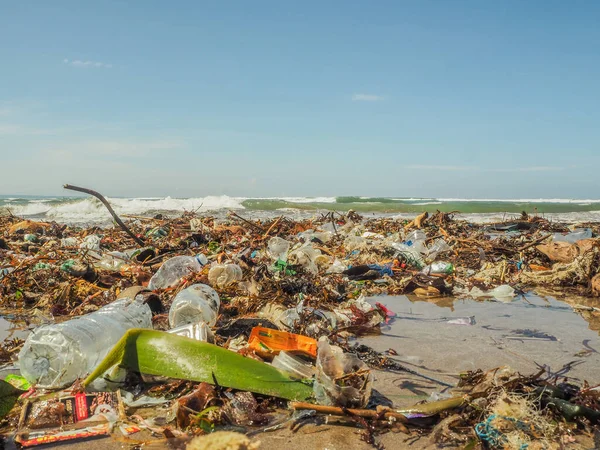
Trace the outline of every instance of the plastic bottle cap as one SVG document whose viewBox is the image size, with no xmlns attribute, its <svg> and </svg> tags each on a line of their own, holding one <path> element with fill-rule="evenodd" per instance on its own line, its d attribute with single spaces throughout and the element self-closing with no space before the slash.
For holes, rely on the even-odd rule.
<svg viewBox="0 0 600 450">
<path fill-rule="evenodd" d="M 199 263 L 199 264 L 203 266 L 207 264 L 208 262 L 208 261 L 207 257 L 203 254 L 199 253 L 201 254 L 196 255 L 196 259 Z"/>
</svg>

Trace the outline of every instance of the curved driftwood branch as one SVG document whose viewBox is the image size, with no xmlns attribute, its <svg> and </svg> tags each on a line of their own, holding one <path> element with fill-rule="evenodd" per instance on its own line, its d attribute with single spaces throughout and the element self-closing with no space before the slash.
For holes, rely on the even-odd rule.
<svg viewBox="0 0 600 450">
<path fill-rule="evenodd" d="M 106 199 L 99 193 L 93 190 L 85 188 L 65 184 L 63 187 L 64 189 L 76 191 L 88 194 L 93 196 L 99 199 L 104 205 L 108 210 L 111 215 L 117 223 L 139 246 L 144 246 L 145 242 L 135 235 L 123 222 L 114 211 Z"/>
</svg>

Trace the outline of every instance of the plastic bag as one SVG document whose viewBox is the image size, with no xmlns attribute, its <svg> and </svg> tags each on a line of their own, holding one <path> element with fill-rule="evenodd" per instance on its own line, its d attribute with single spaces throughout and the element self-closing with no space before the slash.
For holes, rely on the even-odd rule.
<svg viewBox="0 0 600 450">
<path fill-rule="evenodd" d="M 330 345 L 327 338 L 323 336 L 318 340 L 318 352 L 316 365 L 317 371 L 316 378 L 313 388 L 317 404 L 354 408 L 362 408 L 366 406 L 371 395 L 373 382 L 373 375 L 367 365 L 355 355 L 343 352 L 341 348 Z"/>
<path fill-rule="evenodd" d="M 290 248 L 290 243 L 286 240 L 279 237 L 273 237 L 268 241 L 267 253 L 274 261 L 278 260 L 287 261 L 287 254 Z"/>
</svg>

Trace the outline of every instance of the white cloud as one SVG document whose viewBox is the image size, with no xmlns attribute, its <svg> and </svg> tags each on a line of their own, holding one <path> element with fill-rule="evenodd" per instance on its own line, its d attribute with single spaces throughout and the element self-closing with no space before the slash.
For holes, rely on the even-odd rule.
<svg viewBox="0 0 600 450">
<path fill-rule="evenodd" d="M 550 172 L 561 171 L 565 169 L 563 167 L 551 166 L 527 166 L 525 167 L 519 167 L 511 168 L 489 169 L 489 171 L 496 172 Z"/>
<path fill-rule="evenodd" d="M 96 61 L 86 60 L 70 60 L 65 58 L 62 63 L 69 65 L 73 67 L 82 68 L 112 68 L 113 64 Z"/>
<path fill-rule="evenodd" d="M 564 170 L 564 167 L 552 166 L 529 166 L 509 168 L 483 168 L 475 166 L 465 166 L 443 165 L 435 165 L 417 164 L 415 165 L 406 165 L 404 168 L 416 170 L 425 170 L 448 171 L 468 171 L 491 172 L 509 173 L 520 172 L 555 172 Z"/>
<path fill-rule="evenodd" d="M 114 140 L 86 140 L 74 142 L 72 140 L 67 143 L 47 148 L 42 151 L 43 155 L 53 157 L 59 154 L 64 155 L 70 154 L 73 158 L 87 158 L 91 156 L 102 157 L 141 157 L 148 156 L 152 154 L 184 147 L 184 143 L 176 140 L 158 140 L 146 141 L 124 140 L 120 141 Z"/>
<path fill-rule="evenodd" d="M 20 125 L 10 124 L 0 124 L 0 136 L 25 136 L 42 135 L 46 135 L 57 134 L 60 130 L 44 129 L 34 128 Z"/>
<path fill-rule="evenodd" d="M 360 101 L 373 102 L 382 101 L 385 99 L 383 96 L 371 94 L 355 94 L 351 97 L 353 101 Z"/>
<path fill-rule="evenodd" d="M 472 166 L 463 166 L 441 165 L 407 165 L 403 168 L 418 170 L 429 170 L 452 171 L 467 171 L 476 170 L 479 168 Z"/>
</svg>

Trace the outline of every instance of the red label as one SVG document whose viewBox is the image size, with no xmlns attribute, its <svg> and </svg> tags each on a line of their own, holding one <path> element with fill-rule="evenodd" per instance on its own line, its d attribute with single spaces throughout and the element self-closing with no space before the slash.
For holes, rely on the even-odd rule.
<svg viewBox="0 0 600 450">
<path fill-rule="evenodd" d="M 75 395 L 75 405 L 76 421 L 79 421 L 87 419 L 89 415 L 88 412 L 86 394 L 80 393 Z"/>
</svg>

